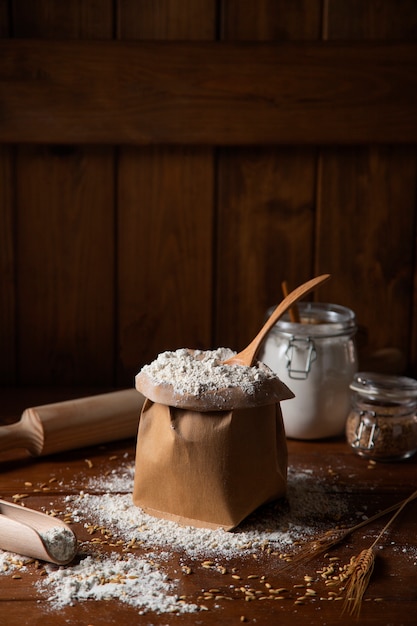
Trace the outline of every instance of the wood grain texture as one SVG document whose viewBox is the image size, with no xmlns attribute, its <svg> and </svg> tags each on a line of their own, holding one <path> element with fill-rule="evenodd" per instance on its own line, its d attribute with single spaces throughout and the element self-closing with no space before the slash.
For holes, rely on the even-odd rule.
<svg viewBox="0 0 417 626">
<path fill-rule="evenodd" d="M 20 38 L 65 39 L 108 39 L 112 32 L 113 8 L 113 0 L 96 0 L 92 1 L 78 0 L 33 0 L 12 0 L 10 4 L 12 14 L 13 36 Z"/>
<path fill-rule="evenodd" d="M 119 147 L 118 156 L 118 379 L 120 384 L 131 384 L 134 376 L 142 365 L 153 360 L 159 352 L 180 347 L 211 348 L 212 330 L 213 261 L 214 162 L 211 148 L 163 145 L 150 147 Z M 212 0 L 160 0 L 157 5 L 126 0 L 118 4 L 118 29 L 120 38 L 131 40 L 185 39 L 209 40 L 215 38 L 215 17 L 216 3 Z"/>
<path fill-rule="evenodd" d="M 282 300 L 281 283 L 285 278 L 292 289 L 312 276 L 316 154 L 316 149 L 306 147 L 294 148 L 275 146 L 269 149 L 257 148 L 219 149 L 218 156 L 217 284 L 217 345 L 229 345 L 238 351 L 248 344 L 262 326 L 267 309 Z M 226 40 L 264 40 L 317 39 L 320 29 L 320 2 L 274 2 L 264 0 L 260 2 L 228 2 L 223 4 L 222 34 Z"/>
<path fill-rule="evenodd" d="M 119 39 L 148 40 L 213 40 L 215 31 L 217 4 L 215 0 L 159 0 L 151 2 L 139 2 L 135 0 L 117 0 L 117 35 Z"/>
<path fill-rule="evenodd" d="M 15 234 L 13 214 L 14 195 L 13 162 L 13 150 L 11 146 L 0 145 L 0 152 L 0 353 L 2 357 L 0 361 L 0 381 L 5 384 L 16 384 L 16 315 L 15 268 Z M 0 0 L 0 37 L 7 37 L 10 33 L 10 18 L 9 3 L 5 0 Z"/>
<path fill-rule="evenodd" d="M 338 302 L 350 306 L 356 311 L 359 324 L 365 329 L 368 343 L 360 354 L 360 368 L 367 368 L 368 354 L 391 347 L 403 355 L 398 367 L 416 358 L 417 317 L 413 305 L 413 277 L 415 273 L 415 217 L 417 178 L 417 153 L 415 147 L 378 146 L 351 149 L 328 149 L 323 152 L 318 183 L 317 271 L 330 271 L 334 276 L 334 282 L 322 290 Z M 328 4 L 327 26 L 325 36 L 330 40 L 386 39 L 387 43 L 398 39 L 407 40 L 415 27 L 416 15 L 411 3 L 403 0 L 395 4 L 386 1 L 365 3 L 337 2 L 330 0 Z"/>
<path fill-rule="evenodd" d="M 17 302 L 18 381 L 22 384 L 42 384 L 53 381 L 57 384 L 92 383 L 111 384 L 113 380 L 115 353 L 115 313 L 114 296 L 115 290 L 114 175 L 112 150 L 90 148 L 82 146 L 42 146 L 18 147 L 16 157 L 16 176 Z M 73 0 L 63 3 L 56 0 L 15 0 L 11 3 L 13 34 L 18 38 L 36 37 L 72 40 L 84 37 L 111 38 L 113 29 L 111 0 L 98 3 Z"/>
<path fill-rule="evenodd" d="M 315 297 L 353 306 L 367 331 L 370 350 L 391 347 L 405 353 L 409 373 L 417 376 L 417 260 L 415 248 L 417 170 L 415 97 L 417 9 L 414 0 L 295 0 L 289 3 L 284 0 L 157 0 L 151 3 L 134 0 L 0 0 L 0 271 L 0 305 L 1 383 L 68 382 L 132 384 L 132 373 L 166 347 L 228 345 L 240 349 L 249 342 L 263 322 L 266 309 L 281 298 L 280 283 L 285 278 L 291 288 L 315 274 L 331 271 L 333 278 Z M 167 315 L 167 306 L 175 298 L 175 313 Z M 66 262 L 61 248 L 70 250 Z M 111 279 L 104 285 L 102 271 Z M 91 253 L 91 262 L 80 262 Z"/>
<path fill-rule="evenodd" d="M 237 150 L 224 151 L 219 162 L 219 208 L 217 252 L 218 256 L 217 325 L 218 330 L 217 343 L 240 350 L 254 337 L 263 323 L 267 308 L 282 300 L 281 281 L 287 278 L 291 289 L 311 277 L 312 261 L 312 229 L 314 221 L 314 151 L 299 150 L 269 151 L 252 149 L 247 151 Z"/>
<path fill-rule="evenodd" d="M 0 37 L 6 37 L 10 36 L 10 17 L 9 4 L 8 0 L 0 0 Z"/>
<path fill-rule="evenodd" d="M 14 194 L 12 150 L 7 147 L 0 146 L 0 271 L 0 352 L 2 356 L 0 360 L 0 380 L 8 385 L 16 382 L 16 346 L 15 342 L 16 318 L 15 266 L 15 235 L 13 213 L 13 200 Z"/>
<path fill-rule="evenodd" d="M 313 41 L 319 39 L 321 31 L 321 24 L 322 0 L 293 0 L 289 3 L 285 0 L 247 0 L 243 2 L 239 0 L 229 0 L 221 3 L 221 18 L 220 27 L 222 39 L 229 40 L 252 41 L 256 40 L 269 41 L 304 40 Z"/>
<path fill-rule="evenodd" d="M 72 149 L 65 151 L 34 147 L 21 148 L 16 175 L 19 192 L 17 202 L 18 262 L 18 306 L 19 364 L 21 382 L 27 384 L 40 384 L 49 381 L 62 384 L 106 382 L 111 385 L 114 356 L 114 253 L 113 163 L 111 151 L 91 149 Z"/>
<path fill-rule="evenodd" d="M 340 39 L 352 41 L 357 40 L 373 40 L 377 39 L 388 40 L 416 41 L 417 23 L 416 5 L 414 0 L 397 0 L 393 4 L 392 0 L 351 0 L 326 0 L 327 14 L 325 18 L 329 28 L 329 36 L 333 39 Z"/>
<path fill-rule="evenodd" d="M 417 67 L 416 43 L 308 43 L 272 43 L 180 42 L 30 41 L 22 40 L 0 40 L 0 142 L 115 143 L 144 144 L 155 143 L 241 145 L 247 144 L 330 143 L 350 144 L 376 142 L 408 143 L 417 141 L 415 78 Z"/>
<path fill-rule="evenodd" d="M 323 172 L 318 231 L 317 259 L 319 267 L 326 267 L 333 275 L 333 283 L 323 287 L 323 295 L 331 294 L 332 299 L 355 310 L 360 325 L 368 329 L 370 344 L 375 349 L 395 347 L 407 353 L 410 347 L 408 340 L 411 321 L 414 225 L 414 214 L 416 202 L 415 183 L 416 167 L 413 149 L 387 147 L 383 149 L 357 149 L 345 150 L 343 155 L 330 149 L 322 154 Z"/>
<path fill-rule="evenodd" d="M 209 348 L 211 340 L 212 256 L 213 227 L 212 222 L 213 199 L 212 160 L 211 151 L 172 148 L 161 151 L 154 149 L 133 150 L 133 155 L 127 148 L 119 156 L 119 298 L 120 356 L 124 371 L 132 375 L 145 363 L 153 360 L 161 351 L 183 347 Z"/>
</svg>

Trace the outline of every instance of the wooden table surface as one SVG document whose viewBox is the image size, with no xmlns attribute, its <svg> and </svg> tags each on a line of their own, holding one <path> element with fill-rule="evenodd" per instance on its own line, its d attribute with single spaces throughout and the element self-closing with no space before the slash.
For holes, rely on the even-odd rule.
<svg viewBox="0 0 417 626">
<path fill-rule="evenodd" d="M 342 564 L 371 544 L 390 516 L 387 516 L 354 533 L 324 556 L 294 568 L 284 568 L 282 559 L 275 549 L 255 548 L 250 555 L 235 556 L 227 562 L 226 572 L 204 563 L 204 555 L 189 562 L 191 574 L 182 569 L 183 557 L 173 549 L 169 559 L 164 561 L 163 569 L 175 583 L 177 594 L 185 601 L 205 608 L 195 612 L 178 614 L 174 613 L 141 612 L 139 608 L 116 600 L 85 600 L 56 610 L 51 607 L 47 594 L 40 592 L 37 583 L 44 574 L 44 564 L 30 563 L 22 570 L 14 569 L 2 573 L 0 579 L 1 625 L 26 624 L 65 624 L 91 626 L 118 624 L 176 625 L 207 624 L 235 625 L 241 623 L 262 625 L 289 623 L 293 626 L 313 624 L 353 624 L 359 621 L 342 610 L 343 602 L 334 599 L 344 592 L 332 592 L 319 572 L 333 562 L 330 558 L 341 558 L 336 564 Z M 338 523 L 350 525 L 358 519 L 358 512 L 363 511 L 369 516 L 404 499 L 417 489 L 417 456 L 406 462 L 373 465 L 351 452 L 344 439 L 310 442 L 288 441 L 289 467 L 292 472 L 307 472 L 312 478 L 312 491 L 319 487 L 331 498 L 346 502 L 346 510 Z M 5 500 L 22 502 L 25 506 L 42 511 L 64 511 L 65 496 L 77 494 L 85 489 L 91 479 L 103 477 L 123 464 L 134 463 L 135 443 L 133 439 L 39 458 L 28 457 L 24 451 L 8 451 L 0 454 L 0 496 Z M 417 502 L 413 501 L 405 508 L 382 538 L 375 563 L 375 568 L 361 608 L 360 624 L 395 626 L 416 624 L 417 610 Z M 0 417 L 3 424 L 17 420 L 25 407 L 77 397 L 76 390 L 4 390 L 0 391 Z M 76 561 L 101 550 L 125 554 L 126 545 L 114 538 L 113 545 L 100 546 L 88 532 L 84 520 L 71 524 L 81 546 Z M 134 553 L 138 559 L 147 555 L 139 548 Z M 328 519 L 328 528 L 334 528 L 335 520 Z M 287 589 L 277 594 L 270 590 Z"/>
</svg>

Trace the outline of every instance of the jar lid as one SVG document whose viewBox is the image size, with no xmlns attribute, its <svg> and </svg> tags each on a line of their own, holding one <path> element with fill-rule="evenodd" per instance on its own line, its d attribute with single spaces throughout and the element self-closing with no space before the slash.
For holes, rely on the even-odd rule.
<svg viewBox="0 0 417 626">
<path fill-rule="evenodd" d="M 360 372 L 355 374 L 353 381 L 350 385 L 350 389 L 362 395 L 372 399 L 379 399 L 395 401 L 402 401 L 406 400 L 417 399 L 417 380 L 407 377 L 367 372 Z"/>
<path fill-rule="evenodd" d="M 289 311 L 276 323 L 271 332 L 287 333 L 296 336 L 307 336 L 321 338 L 333 337 L 341 335 L 353 335 L 356 331 L 356 320 L 354 312 L 350 309 L 341 305 L 328 303 L 308 302 L 299 302 L 297 305 L 302 323 L 291 322 L 289 316 Z M 272 314 L 274 307 L 271 307 L 267 313 L 269 317 Z"/>
</svg>

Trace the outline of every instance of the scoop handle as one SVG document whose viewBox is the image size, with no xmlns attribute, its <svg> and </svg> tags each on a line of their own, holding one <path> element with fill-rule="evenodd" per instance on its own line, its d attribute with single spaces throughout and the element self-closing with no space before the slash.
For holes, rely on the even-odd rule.
<svg viewBox="0 0 417 626">
<path fill-rule="evenodd" d="M 239 364 L 248 366 L 252 366 L 256 359 L 257 354 L 264 339 L 267 334 L 286 311 L 305 295 L 313 290 L 319 285 L 324 283 L 330 278 L 330 274 L 323 274 L 312 279 L 301 285 L 288 294 L 275 309 L 259 332 L 249 345 L 242 351 L 224 362 L 227 364 Z"/>
</svg>

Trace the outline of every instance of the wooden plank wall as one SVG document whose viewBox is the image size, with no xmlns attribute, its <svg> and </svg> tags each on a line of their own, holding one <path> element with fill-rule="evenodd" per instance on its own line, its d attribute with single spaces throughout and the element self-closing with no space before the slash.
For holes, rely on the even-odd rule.
<svg viewBox="0 0 417 626">
<path fill-rule="evenodd" d="M 367 343 L 361 350 L 361 365 L 370 365 L 369 354 L 389 348 L 394 349 L 393 369 L 417 376 L 417 266 L 416 262 L 417 152 L 415 144 L 353 145 L 132 145 L 38 144 L 0 144 L 0 385 L 131 385 L 134 373 L 160 351 L 185 346 L 207 348 L 225 344 L 239 350 L 247 344 L 261 326 L 266 309 L 280 298 L 280 283 L 285 278 L 292 287 L 320 272 L 331 272 L 334 278 L 320 290 L 319 299 L 353 307 Z M 0 0 L 0 37 L 20 39 L 177 41 L 275 41 L 346 42 L 415 41 L 417 36 L 417 6 L 414 0 L 220 0 Z"/>
</svg>

